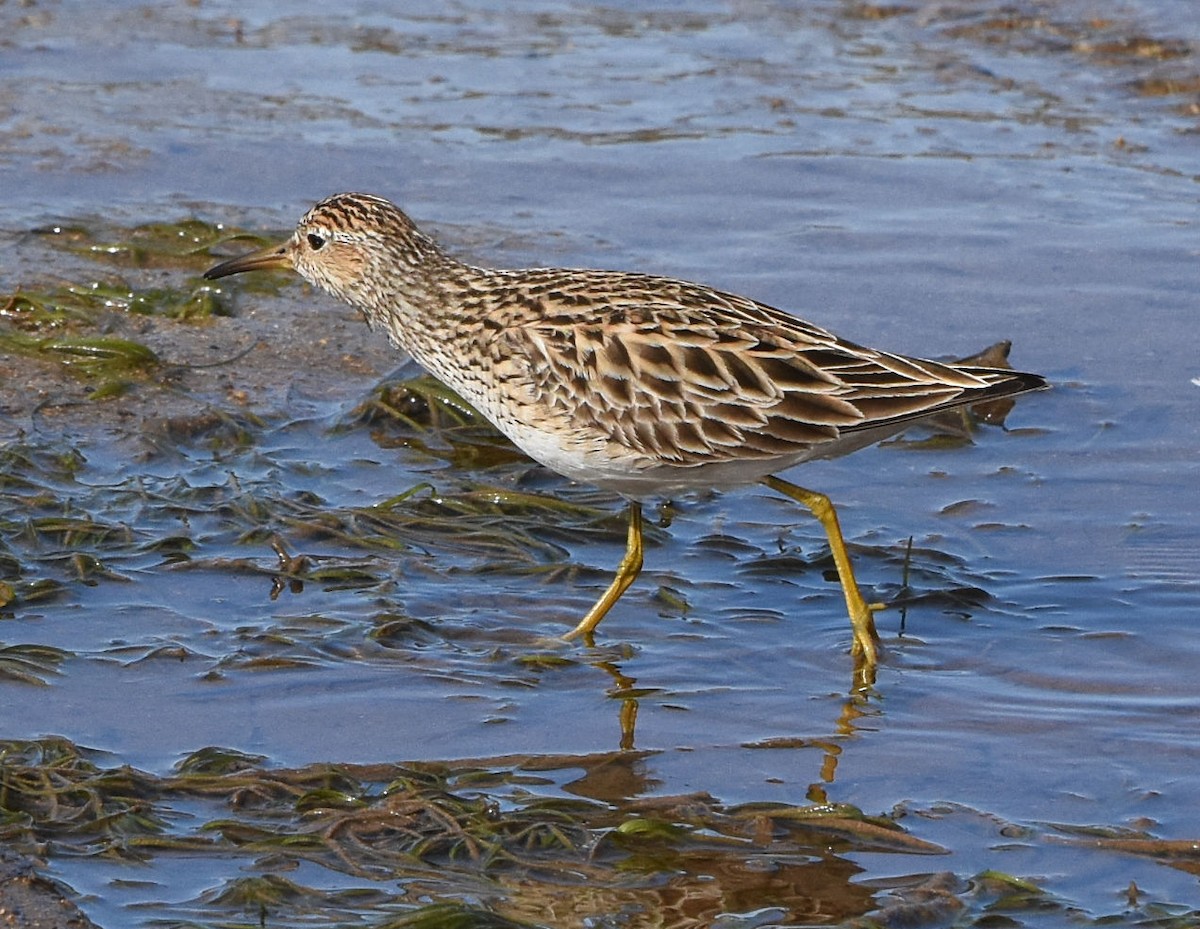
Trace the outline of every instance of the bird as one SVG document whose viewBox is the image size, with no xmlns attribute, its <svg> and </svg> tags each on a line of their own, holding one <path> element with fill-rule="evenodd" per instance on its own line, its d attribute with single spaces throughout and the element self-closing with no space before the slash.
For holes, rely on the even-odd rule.
<svg viewBox="0 0 1200 929">
<path fill-rule="evenodd" d="M 851 652 L 857 671 L 873 680 L 881 646 L 873 615 L 885 605 L 867 602 L 859 587 L 830 497 L 786 481 L 777 474 L 808 460 L 839 457 L 902 431 L 914 422 L 952 409 L 1047 387 L 1044 377 L 1003 367 L 927 360 L 860 346 L 788 313 L 749 298 L 681 279 L 626 271 L 561 268 L 498 269 L 471 265 L 455 258 L 389 200 L 365 193 L 339 193 L 314 205 L 284 242 L 220 262 L 203 274 L 208 281 L 260 269 L 288 269 L 360 311 L 366 322 L 462 397 L 528 456 L 561 476 L 615 492 L 627 501 L 626 549 L 609 586 L 565 638 L 594 643 L 595 629 L 640 573 L 643 565 L 642 505 L 647 498 L 760 483 L 809 508 L 825 530 L 852 626 Z"/>
</svg>

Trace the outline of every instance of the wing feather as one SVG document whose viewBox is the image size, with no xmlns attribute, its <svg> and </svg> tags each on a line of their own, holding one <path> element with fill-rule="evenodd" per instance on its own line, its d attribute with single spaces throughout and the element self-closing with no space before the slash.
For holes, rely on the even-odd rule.
<svg viewBox="0 0 1200 929">
<path fill-rule="evenodd" d="M 695 466 L 724 461 L 800 457 L 851 433 L 883 429 L 962 404 L 1016 392 L 1036 385 L 1014 383 L 1021 375 L 997 368 L 952 365 L 866 349 L 771 307 L 686 282 L 602 272 L 572 272 L 571 282 L 534 283 L 527 293 L 546 302 L 538 314 L 521 314 L 507 330 L 509 360 L 526 359 L 529 388 L 584 432 L 644 460 L 647 465 Z M 565 287 L 577 287 L 578 293 L 562 296 Z M 589 291 L 598 297 L 590 301 L 581 297 Z"/>
</svg>

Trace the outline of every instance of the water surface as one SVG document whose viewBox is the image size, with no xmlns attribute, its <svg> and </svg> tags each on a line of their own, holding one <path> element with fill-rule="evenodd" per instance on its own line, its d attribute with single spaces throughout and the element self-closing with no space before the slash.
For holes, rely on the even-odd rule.
<svg viewBox="0 0 1200 929">
<path fill-rule="evenodd" d="M 1061 906 L 1019 914 L 1020 925 L 1057 925 L 1067 911 L 1124 924 L 1200 908 L 1196 857 L 1136 856 L 1071 843 L 1082 831 L 1186 841 L 1199 837 L 1197 516 L 1200 367 L 1195 346 L 1197 23 L 1172 2 L 1095 2 L 1002 5 L 458 3 L 416 15 L 381 4 L 178 4 L 112 7 L 66 2 L 0 8 L 1 291 L 118 276 L 135 287 L 190 287 L 209 255 L 157 266 L 117 265 L 63 249 L 53 225 L 113 230 L 192 217 L 282 234 L 315 199 L 361 188 L 393 198 L 458 254 L 487 264 L 628 267 L 697 279 L 791 310 L 855 340 L 913 354 L 948 357 L 1012 338 L 1014 365 L 1048 375 L 1055 390 L 1021 400 L 1002 429 L 980 428 L 972 443 L 901 441 L 788 474 L 836 500 L 864 582 L 885 598 L 900 594 L 910 537 L 910 606 L 879 615 L 887 655 L 868 699 L 852 696 L 848 628 L 815 522 L 761 488 L 676 501 L 649 539 L 646 572 L 602 627 L 596 649 L 527 660 L 588 607 L 622 553 L 618 500 L 545 474 L 478 429 L 369 426 L 352 412 L 401 362 L 345 309 L 297 284 L 268 287 L 235 281 L 224 294 L 236 314 L 198 327 L 121 323 L 173 362 L 208 363 L 265 342 L 228 368 L 198 369 L 102 403 L 57 368 L 5 367 L 4 447 L 35 456 L 38 487 L 8 486 L 0 542 L 9 583 L 57 582 L 53 598 L 15 600 L 0 623 L 3 645 L 46 645 L 72 653 L 41 687 L 1 679 L 8 740 L 60 736 L 157 775 L 205 745 L 264 755 L 270 765 L 556 758 L 555 792 L 622 747 L 621 711 L 637 693 L 635 748 L 603 801 L 704 792 L 724 803 L 833 801 L 896 817 L 912 835 L 948 850 L 936 859 L 852 850 L 842 884 L 865 892 L 829 918 L 775 909 L 770 890 L 726 912 L 747 924 L 836 922 L 884 904 L 883 886 L 936 870 L 965 880 L 990 869 L 1037 881 Z M 188 870 L 166 855 L 139 885 L 125 865 L 51 856 L 49 870 L 84 895 L 85 910 L 102 925 L 150 925 L 192 900 L 191 918 L 206 926 L 227 911 L 196 903 L 247 864 L 218 856 Z M 272 536 L 321 564 L 360 573 L 271 598 Z M 64 509 L 110 530 L 81 539 L 28 524 Z M 160 420 L 216 408 L 227 426 L 163 433 Z M 360 511 L 424 483 L 390 525 L 369 522 Z M 312 866 L 293 879 L 330 889 L 347 878 Z M 549 925 L 618 918 L 599 904 Z M 81 550 L 104 570 L 80 570 Z"/>
</svg>

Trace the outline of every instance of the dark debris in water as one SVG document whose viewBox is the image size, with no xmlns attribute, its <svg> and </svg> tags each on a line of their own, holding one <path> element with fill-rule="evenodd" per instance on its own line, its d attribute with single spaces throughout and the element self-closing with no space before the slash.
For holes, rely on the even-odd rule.
<svg viewBox="0 0 1200 929">
<path fill-rule="evenodd" d="M 203 859 L 227 862 L 228 879 L 181 906 L 190 926 L 218 926 L 249 917 L 271 926 L 302 926 L 316 916 L 378 927 L 536 926 L 645 925 L 680 927 L 789 925 L 920 926 L 1024 926 L 1027 918 L 1052 916 L 1091 926 L 1081 913 L 1031 880 L 991 871 L 964 877 L 915 864 L 912 875 L 860 883 L 853 857 L 874 851 L 925 858 L 945 851 L 906 830 L 896 818 L 868 816 L 846 805 L 759 803 L 731 807 L 706 794 L 600 800 L 571 796 L 551 787 L 554 777 L 640 763 L 638 754 L 514 757 L 470 761 L 359 765 L 320 764 L 294 769 L 273 768 L 263 757 L 214 747 L 196 751 L 163 777 L 120 765 L 62 739 L 0 742 L 0 837 L 9 851 L 33 858 L 90 855 L 128 864 Z M 1103 925 L 1177 927 L 1192 926 L 1197 915 L 1137 901 L 1128 913 Z M 1200 852 L 1145 837 L 1136 848 L 1115 844 L 1113 850 L 1195 862 Z M 342 875 L 320 887 L 320 870 Z M 177 917 L 177 904 L 160 904 Z M 768 923 L 754 916 L 770 911 Z"/>
</svg>

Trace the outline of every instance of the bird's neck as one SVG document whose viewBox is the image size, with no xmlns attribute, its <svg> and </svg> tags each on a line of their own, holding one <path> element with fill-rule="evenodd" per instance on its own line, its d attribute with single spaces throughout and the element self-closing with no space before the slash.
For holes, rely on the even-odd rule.
<svg viewBox="0 0 1200 929">
<path fill-rule="evenodd" d="M 394 266 L 397 272 L 389 275 L 386 285 L 375 289 L 362 308 L 372 328 L 383 330 L 394 345 L 413 356 L 423 367 L 444 379 L 441 360 L 456 353 L 459 342 L 469 340 L 478 324 L 478 305 L 471 296 L 478 297 L 488 271 L 467 265 L 446 254 L 431 240 L 426 240 L 420 249 L 406 249 L 405 254 Z"/>
</svg>

